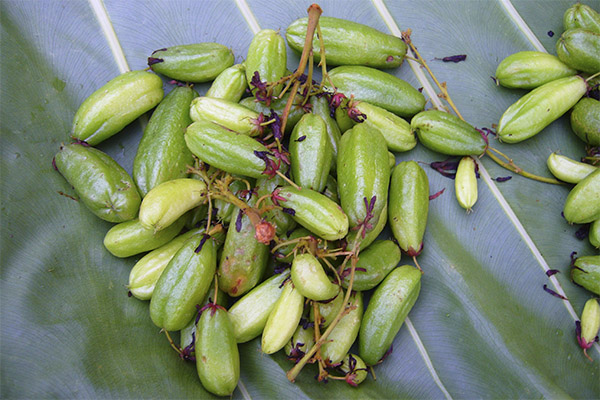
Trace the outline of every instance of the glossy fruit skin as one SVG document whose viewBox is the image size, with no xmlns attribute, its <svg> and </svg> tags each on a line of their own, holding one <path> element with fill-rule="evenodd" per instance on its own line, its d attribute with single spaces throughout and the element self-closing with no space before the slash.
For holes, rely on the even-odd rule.
<svg viewBox="0 0 600 400">
<path fill-rule="evenodd" d="M 594 256 L 583 256 L 577 258 L 571 271 L 571 278 L 573 282 L 598 295 L 600 295 L 600 255 Z"/>
<path fill-rule="evenodd" d="M 479 132 L 471 125 L 457 117 L 451 114 L 434 109 L 421 112 L 412 118 L 411 123 L 411 128 L 417 135 L 419 140 L 425 147 L 442 154 L 458 156 L 473 155 L 480 155 L 485 151 L 486 147 L 485 141 Z"/>
<path fill-rule="evenodd" d="M 281 117 L 290 94 L 286 92 L 280 99 L 273 99 L 269 106 L 262 102 L 256 101 L 255 97 L 247 97 L 239 101 L 239 104 L 260 114 L 261 113 L 266 116 L 270 116 L 271 112 L 271 109 Z M 298 96 L 297 96 L 290 110 L 284 133 L 290 133 L 296 124 L 305 113 L 305 111 L 299 103 Z"/>
<path fill-rule="evenodd" d="M 63 145 L 55 156 L 53 162 L 56 168 L 74 189 L 80 200 L 93 214 L 106 221 L 117 223 L 131 220 L 136 217 L 141 204 L 141 198 L 131 177 L 121 166 L 108 155 L 94 148 L 76 143 Z"/>
<path fill-rule="evenodd" d="M 591 245 L 597 249 L 600 248 L 600 219 L 593 221 L 592 223 L 589 230 L 588 238 Z"/>
<path fill-rule="evenodd" d="M 577 3 L 567 9 L 563 17 L 563 26 L 565 31 L 570 29 L 581 28 L 587 29 L 595 32 L 600 33 L 600 14 L 590 7 L 584 4 Z"/>
<path fill-rule="evenodd" d="M 257 156 L 255 152 L 268 152 L 266 147 L 251 137 L 233 132 L 211 122 L 207 121 L 199 121 L 191 124 L 187 129 L 185 135 L 186 144 L 193 154 L 208 164 L 232 174 L 256 178 L 260 177 L 265 169 L 265 162 Z"/>
<path fill-rule="evenodd" d="M 316 235 L 326 240 L 337 240 L 343 238 L 348 232 L 348 218 L 340 206 L 325 196 L 309 189 L 297 189 L 291 186 L 284 186 L 279 189 L 278 194 L 285 200 L 279 200 L 279 204 L 283 207 L 292 209 L 294 213 L 293 217 L 295 221 Z"/>
<path fill-rule="evenodd" d="M 326 124 L 320 116 L 313 114 L 305 114 L 296 125 L 290 137 L 289 148 L 291 166 L 290 167 L 294 181 L 298 186 L 321 192 L 325 188 L 331 165 L 333 153 L 329 141 Z"/>
<path fill-rule="evenodd" d="M 323 332 L 333 321 L 340 310 L 344 305 L 344 299 L 345 295 L 344 291 L 339 291 L 336 297 L 332 300 L 325 302 L 316 302 L 320 317 L 320 322 L 321 332 Z M 310 311 L 310 315 L 311 321 L 315 321 L 314 309 L 311 307 Z"/>
<path fill-rule="evenodd" d="M 370 290 L 377 286 L 387 275 L 391 271 L 397 266 L 401 259 L 401 252 L 399 247 L 392 240 L 377 240 L 359 253 L 359 259 L 356 265 L 352 290 L 357 291 L 363 291 Z M 342 281 L 342 286 L 347 289 L 350 279 L 350 274 L 347 274 Z M 349 266 L 345 270 L 350 271 Z"/>
<path fill-rule="evenodd" d="M 326 60 L 328 65 L 363 65 L 378 68 L 395 68 L 401 65 L 407 50 L 406 44 L 398 37 L 386 34 L 368 26 L 348 20 L 323 16 L 318 19 L 326 52 Z M 306 35 L 308 18 L 304 17 L 294 21 L 286 28 L 286 38 L 289 46 L 298 53 L 302 52 Z M 320 49 L 319 41 L 316 34 L 312 44 L 314 49 Z M 314 62 L 320 62 L 320 51 L 314 50 Z"/>
<path fill-rule="evenodd" d="M 363 317 L 359 335 L 359 355 L 367 365 L 374 365 L 380 360 L 391 345 L 395 337 L 416 300 L 419 294 L 421 285 L 421 272 L 411 265 L 403 265 L 392 271 L 377 288 L 373 294 Z"/>
<path fill-rule="evenodd" d="M 306 353 L 311 349 L 314 344 L 314 328 L 308 325 L 305 329 L 302 325 L 299 325 L 293 335 L 291 339 L 285 346 L 284 350 L 287 357 L 292 360 L 297 359 L 298 356 L 301 356 Z M 299 355 L 299 351 L 303 353 Z"/>
<path fill-rule="evenodd" d="M 586 346 L 588 344 L 591 348 L 591 344 L 595 342 L 599 332 L 600 326 L 600 306 L 597 299 L 593 298 L 587 300 L 582 311 L 580 324 L 581 328 L 580 338 L 586 343 L 580 343 Z"/>
<path fill-rule="evenodd" d="M 154 71 L 170 78 L 185 82 L 193 82 L 197 83 L 206 82 L 213 80 L 224 70 L 234 64 L 234 56 L 232 50 L 223 45 L 216 43 L 205 42 L 201 43 L 174 46 L 167 48 L 154 51 L 148 61 L 150 68 Z"/>
<path fill-rule="evenodd" d="M 217 256 L 216 251 L 217 247 L 212 238 L 205 239 L 203 233 L 198 233 L 188 239 L 169 262 L 157 281 L 150 304 L 150 316 L 155 325 L 168 331 L 178 331 L 185 327 L 189 321 L 196 313 L 196 306 L 206 297 L 209 288 L 214 279 L 216 268 Z M 200 245 L 204 238 L 205 240 L 200 250 L 196 251 Z"/>
<path fill-rule="evenodd" d="M 187 178 L 181 178 L 164 182 L 150 190 L 144 198 L 140 207 L 139 216 L 140 223 L 148 229 L 159 231 L 169 226 L 188 211 L 204 203 L 206 199 L 206 185 L 203 181 Z"/>
<path fill-rule="evenodd" d="M 197 372 L 203 387 L 210 392 L 219 396 L 229 396 L 235 389 L 240 377 L 240 363 L 238 346 L 233 333 L 233 329 L 226 310 L 218 305 L 204 310 L 201 315 L 196 328 L 197 343 L 195 348 Z"/>
<path fill-rule="evenodd" d="M 145 129 L 139 144 L 134 161 L 132 174 L 140 193 L 144 196 L 154 187 L 168 180 L 188 177 L 187 167 L 194 164 L 192 154 L 186 146 L 184 138 L 184 132 L 188 125 L 192 122 L 189 116 L 189 110 L 192 99 L 198 95 L 191 87 L 175 87 L 161 102 L 153 113 Z"/>
<path fill-rule="evenodd" d="M 370 203 L 374 200 L 374 206 L 372 212 L 373 217 L 368 223 L 371 227 L 365 226 L 365 233 L 369 231 L 376 225 L 387 202 L 390 173 L 387 147 L 382 136 L 378 131 L 370 129 L 360 124 L 358 124 L 343 135 L 340 144 L 337 163 L 337 179 L 341 205 L 348 217 L 350 229 L 358 226 L 367 217 L 367 209 L 365 202 Z"/>
<path fill-rule="evenodd" d="M 336 164 L 339 142 L 341 139 L 341 131 L 334 117 L 331 116 L 331 113 L 328 100 L 326 96 L 315 96 L 311 97 L 312 113 L 321 117 L 325 123 L 330 147 L 332 152 L 331 169 L 335 170 L 337 166 Z"/>
<path fill-rule="evenodd" d="M 277 261 L 283 263 L 292 263 L 294 256 L 294 251 L 297 243 L 291 243 L 278 248 L 274 255 L 276 260 Z M 283 241 L 290 241 L 296 239 L 307 237 L 315 238 L 315 235 L 305 228 L 300 226 L 296 226 L 296 227 L 290 230 L 283 233 L 280 237 Z"/>
<path fill-rule="evenodd" d="M 412 257 L 419 255 L 423 247 L 423 238 L 427 222 L 429 199 L 429 185 L 426 173 L 415 161 L 405 161 L 398 164 L 393 170 L 390 187 L 388 219 L 393 234 L 402 250 Z"/>
<path fill-rule="evenodd" d="M 114 78 L 90 95 L 81 105 L 75 114 L 71 136 L 76 139 L 84 141 L 93 146 L 116 134 L 141 115 L 155 107 L 162 99 L 164 95 L 162 81 L 157 75 L 143 71 L 129 71 Z"/>
<path fill-rule="evenodd" d="M 268 318 L 275 304 L 281 295 L 283 283 L 290 275 L 283 273 L 270 277 L 237 300 L 229 309 L 229 316 L 233 326 L 235 338 L 238 343 L 245 343 L 261 335 L 266 324 Z"/>
<path fill-rule="evenodd" d="M 505 111 L 498 124 L 497 131 L 500 140 L 507 143 L 517 143 L 534 136 L 576 104 L 585 93 L 587 89 L 585 81 L 579 76 L 573 76 L 555 80 L 545 84 L 533 90 L 522 97 Z"/>
<path fill-rule="evenodd" d="M 229 224 L 232 218 L 233 217 L 237 217 L 237 214 L 233 215 L 235 210 L 237 212 L 238 210 L 235 205 L 225 200 L 221 199 L 214 199 L 212 202 L 212 206 L 215 211 L 216 209 L 216 219 L 221 222 L 225 223 L 225 225 Z M 232 193 L 238 197 L 241 197 L 241 192 L 247 189 L 245 182 L 241 180 L 235 180 L 229 184 L 228 188 Z"/>
<path fill-rule="evenodd" d="M 573 68 L 582 71 L 592 74 L 600 71 L 600 32 L 595 32 L 585 29 L 577 28 L 579 29 L 571 29 L 564 32 L 556 43 L 556 49 L 558 58 L 563 62 Z"/>
<path fill-rule="evenodd" d="M 261 348 L 264 354 L 272 354 L 283 348 L 287 342 L 291 339 L 295 330 L 299 323 L 302 314 L 304 302 L 304 298 L 290 280 L 285 283 L 281 294 L 268 317 L 263 333 L 261 341 Z"/>
<path fill-rule="evenodd" d="M 417 139 L 412 131 L 409 123 L 400 117 L 382 108 L 370 104 L 366 102 L 357 102 L 353 107 L 367 117 L 361 124 L 371 130 L 377 130 L 383 137 L 389 151 L 398 152 L 405 152 L 414 148 L 417 144 Z"/>
<path fill-rule="evenodd" d="M 331 364 L 336 364 L 341 362 L 347 354 L 359 333 L 363 316 L 363 303 L 362 292 L 354 292 L 349 299 L 351 310 L 339 320 L 338 324 L 333 329 L 329 335 L 326 342 L 321 346 L 321 356 Z"/>
<path fill-rule="evenodd" d="M 376 224 L 371 231 L 367 232 L 364 237 L 365 238 L 361 237 L 359 247 L 361 251 L 365 249 L 376 240 L 379 235 L 383 230 L 387 224 L 388 218 L 388 204 L 385 204 L 380 217 Z M 357 239 L 358 231 L 350 231 L 346 239 L 347 243 L 352 246 L 356 239 Z"/>
<path fill-rule="evenodd" d="M 208 90 L 205 95 L 206 97 L 222 99 L 237 103 L 245 93 L 248 85 L 245 73 L 245 64 L 236 64 L 222 71 L 215 79 Z"/>
<path fill-rule="evenodd" d="M 260 81 L 265 82 L 275 82 L 282 78 L 286 74 L 287 52 L 284 39 L 277 31 L 270 29 L 264 29 L 255 34 L 249 46 L 245 62 L 247 83 L 250 83 L 254 76 L 255 72 L 259 72 Z M 273 91 L 273 95 L 276 96 L 281 92 L 282 85 L 278 85 Z"/>
<path fill-rule="evenodd" d="M 343 373 L 348 374 L 352 374 L 354 375 L 351 380 L 351 385 L 354 386 L 358 385 L 366 379 L 368 375 L 367 368 L 365 363 L 358 355 L 354 354 L 348 353 L 342 362 L 339 368 Z M 351 369 L 351 365 L 353 366 Z"/>
<path fill-rule="evenodd" d="M 324 269 L 316 257 L 309 253 L 295 255 L 292 263 L 291 272 L 291 278 L 297 290 L 305 297 L 311 300 L 320 301 L 331 299 L 339 293 L 339 286 L 331 282 Z"/>
<path fill-rule="evenodd" d="M 266 212 L 261 216 L 267 221 L 274 225 L 277 235 L 282 235 L 291 230 L 297 225 L 291 215 L 288 214 L 279 209 L 275 208 Z M 277 175 L 271 178 L 264 175 L 262 177 L 257 179 L 255 184 L 257 198 L 260 198 L 268 194 L 270 194 L 279 186 L 287 185 L 287 183 L 281 176 Z M 261 206 L 266 206 L 273 205 L 271 198 L 266 198 L 261 202 Z"/>
<path fill-rule="evenodd" d="M 476 164 L 474 159 L 469 156 L 465 156 L 460 160 L 455 177 L 455 192 L 456 198 L 460 206 L 469 212 L 471 211 L 478 198 L 478 194 L 476 170 Z"/>
<path fill-rule="evenodd" d="M 584 97 L 573 107 L 570 118 L 571 126 L 574 133 L 584 142 L 593 146 L 600 146 L 600 101 L 589 97 Z"/>
<path fill-rule="evenodd" d="M 223 99 L 202 96 L 194 99 L 191 104 L 190 109 L 190 117 L 194 122 L 201 121 L 209 121 L 231 130 L 237 133 L 252 136 L 257 136 L 260 132 L 257 125 L 259 114 L 235 102 Z"/>
<path fill-rule="evenodd" d="M 339 128 L 342 134 L 351 129 L 355 125 L 355 121 L 350 118 L 348 114 L 348 103 L 349 103 L 348 99 L 344 99 L 341 103 L 339 107 L 336 108 L 334 115 Z"/>
<path fill-rule="evenodd" d="M 505 87 L 512 88 L 532 89 L 557 79 L 570 76 L 575 75 L 577 71 L 562 62 L 555 56 L 544 52 L 532 51 L 521 51 L 510 55 L 501 61 L 496 70 L 495 76 L 496 82 Z"/>
<path fill-rule="evenodd" d="M 598 168 L 590 164 L 579 162 L 554 152 L 550 154 L 547 160 L 547 166 L 551 173 L 558 179 L 564 182 L 575 184 L 579 183 L 583 179 Z"/>
<path fill-rule="evenodd" d="M 364 101 L 393 113 L 398 116 L 408 118 L 423 110 L 426 102 L 424 95 L 405 81 L 393 75 L 374 68 L 360 66 L 344 65 L 330 70 L 329 75 L 338 92 L 345 94 L 349 99 L 352 94 L 357 101 Z M 327 61 L 329 65 L 329 55 Z"/>
<path fill-rule="evenodd" d="M 107 250 L 115 256 L 120 258 L 129 257 L 144 252 L 153 250 L 171 241 L 181 231 L 187 220 L 187 216 L 184 215 L 168 227 L 155 233 L 153 229 L 147 229 L 136 219 L 118 224 L 112 227 L 105 236 L 103 243 Z"/>
<path fill-rule="evenodd" d="M 565 202 L 563 213 L 566 220 L 570 223 L 575 223 L 580 224 L 592 222 L 600 218 L 600 185 L 600 169 L 597 169 L 578 183 L 570 192 Z"/>
</svg>

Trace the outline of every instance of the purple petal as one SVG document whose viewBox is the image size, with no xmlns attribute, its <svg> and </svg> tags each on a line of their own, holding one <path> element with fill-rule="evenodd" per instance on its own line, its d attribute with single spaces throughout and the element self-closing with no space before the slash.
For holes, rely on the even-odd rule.
<svg viewBox="0 0 600 400">
<path fill-rule="evenodd" d="M 148 65 L 151 66 L 158 63 L 164 62 L 164 59 L 159 58 L 149 57 L 148 60 Z"/>
<path fill-rule="evenodd" d="M 237 216 L 235 225 L 237 233 L 238 232 L 240 232 L 242 227 L 242 221 L 243 211 L 240 209 Z"/>
<path fill-rule="evenodd" d="M 445 188 L 443 188 L 443 189 L 439 191 L 434 194 L 429 196 L 429 200 L 433 200 L 440 196 L 445 190 Z"/>
<path fill-rule="evenodd" d="M 546 284 L 544 284 L 543 287 L 544 290 L 548 293 L 554 296 L 563 300 L 568 300 L 567 298 L 559 294 L 553 290 L 548 288 Z"/>
<path fill-rule="evenodd" d="M 554 32 L 551 30 L 550 29 L 547 33 L 547 34 L 549 37 L 553 37 L 554 36 Z"/>
<path fill-rule="evenodd" d="M 289 208 L 283 207 L 282 210 L 283 212 L 292 216 L 295 216 L 295 210 L 291 208 Z"/>
<path fill-rule="evenodd" d="M 494 179 L 495 181 L 500 182 L 504 182 L 509 180 L 512 179 L 512 176 L 507 176 L 505 177 L 498 177 Z"/>
<path fill-rule="evenodd" d="M 546 270 L 546 275 L 549 277 L 555 275 L 555 274 L 560 272 L 559 270 L 555 269 L 551 269 L 547 271 Z"/>
<path fill-rule="evenodd" d="M 464 55 L 459 55 L 449 56 L 441 58 L 442 61 L 445 62 L 452 62 L 457 63 L 466 60 L 467 56 L 463 54 Z M 441 59 L 437 58 L 435 59 L 439 60 Z"/>
</svg>

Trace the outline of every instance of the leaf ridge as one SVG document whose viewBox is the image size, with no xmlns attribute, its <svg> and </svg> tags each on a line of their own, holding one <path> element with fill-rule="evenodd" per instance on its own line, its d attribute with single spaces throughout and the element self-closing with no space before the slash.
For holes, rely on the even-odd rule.
<svg viewBox="0 0 600 400">
<path fill-rule="evenodd" d="M 88 1 L 105 36 L 118 67 L 121 74 L 131 70 L 129 66 L 109 16 L 104 4 L 103 0 L 88 0 Z"/>
<path fill-rule="evenodd" d="M 242 380 L 240 378 L 238 381 L 238 387 L 240 390 L 244 399 L 248 400 L 252 400 L 252 398 L 244 384 Z"/>
<path fill-rule="evenodd" d="M 251 30 L 254 34 L 258 33 L 261 29 L 261 28 L 256 18 L 246 1 L 247 0 L 234 0 L 241 13 L 244 18 L 248 24 Z"/>
<path fill-rule="evenodd" d="M 501 4 L 507 12 L 508 16 L 512 19 L 515 24 L 527 38 L 536 49 L 538 51 L 548 53 L 544 47 L 537 37 L 518 12 L 513 5 L 510 0 L 499 0 Z"/>
</svg>

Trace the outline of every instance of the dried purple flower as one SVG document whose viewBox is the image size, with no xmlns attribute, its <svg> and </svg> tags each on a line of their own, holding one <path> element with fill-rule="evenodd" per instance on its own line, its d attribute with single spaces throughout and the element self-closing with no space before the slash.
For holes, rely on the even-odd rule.
<svg viewBox="0 0 600 400">
<path fill-rule="evenodd" d="M 546 271 L 546 275 L 549 277 L 554 275 L 560 272 L 559 270 L 555 269 L 550 269 Z"/>
<path fill-rule="evenodd" d="M 240 232 L 242 227 L 242 223 L 243 211 L 240 209 L 237 216 L 235 224 L 236 231 L 239 233 Z"/>
<path fill-rule="evenodd" d="M 551 30 L 550 29 L 547 33 L 547 34 L 549 37 L 553 37 L 554 36 L 554 32 Z"/>
<path fill-rule="evenodd" d="M 152 52 L 152 55 L 160 51 L 167 51 L 167 48 L 161 48 L 163 49 L 159 49 Z"/>
<path fill-rule="evenodd" d="M 444 57 L 440 59 L 441 58 L 435 58 L 436 60 L 440 60 L 444 62 L 452 62 L 457 63 L 466 60 L 467 56 L 468 55 L 461 54 L 463 55 L 456 55 Z"/>
<path fill-rule="evenodd" d="M 147 61 L 148 65 L 151 66 L 158 63 L 164 62 L 164 59 L 160 58 L 149 57 Z"/>
<path fill-rule="evenodd" d="M 295 210 L 293 208 L 289 208 L 283 207 L 282 210 L 283 212 L 292 216 L 295 216 Z"/>
<path fill-rule="evenodd" d="M 58 171 L 58 169 L 56 165 L 55 157 L 53 157 L 52 162 L 52 166 L 54 170 Z"/>
<path fill-rule="evenodd" d="M 282 133 L 281 129 L 282 127 L 282 123 L 281 119 L 277 113 L 272 109 L 271 108 L 271 113 L 268 117 L 270 121 L 275 120 L 270 125 L 271 130 L 276 140 L 281 140 L 283 136 Z"/>
<path fill-rule="evenodd" d="M 504 177 L 498 177 L 494 179 L 497 182 L 504 182 L 509 180 L 512 179 L 512 176 L 508 176 Z"/>
<path fill-rule="evenodd" d="M 306 135 L 302 135 L 304 136 L 300 136 L 298 139 L 294 140 L 297 142 L 301 142 L 305 140 L 306 139 Z"/>
<path fill-rule="evenodd" d="M 197 248 L 195 249 L 195 253 L 199 253 L 202 250 L 203 246 L 207 240 L 209 237 L 210 239 L 210 235 L 204 233 L 202 238 Z"/>
<path fill-rule="evenodd" d="M 544 284 L 543 287 L 544 290 L 548 293 L 554 296 L 563 300 L 568 300 L 565 296 L 561 295 L 553 290 L 548 288 L 546 284 Z"/>
<path fill-rule="evenodd" d="M 583 240 L 586 238 L 587 238 L 589 231 L 589 224 L 588 224 L 581 226 L 575 233 L 575 237 L 579 240 Z"/>
<path fill-rule="evenodd" d="M 441 195 L 445 190 L 445 188 L 443 188 L 443 189 L 439 191 L 434 194 L 429 196 L 429 199 L 430 201 L 435 199 Z"/>
<path fill-rule="evenodd" d="M 442 175 L 446 177 L 451 179 L 455 179 L 456 171 L 458 167 L 459 161 L 453 158 L 449 158 L 443 161 L 437 161 L 430 163 L 430 167 L 435 170 Z"/>
</svg>

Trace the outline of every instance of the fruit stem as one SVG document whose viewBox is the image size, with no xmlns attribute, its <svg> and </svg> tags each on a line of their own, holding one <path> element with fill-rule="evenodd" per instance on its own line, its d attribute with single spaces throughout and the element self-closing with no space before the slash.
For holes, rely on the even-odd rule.
<svg viewBox="0 0 600 400">
<path fill-rule="evenodd" d="M 563 183 L 555 179 L 540 176 L 523 171 L 520 167 L 516 166 L 511 159 L 507 157 L 496 149 L 488 147 L 485 152 L 491 159 L 499 165 L 508 170 L 517 174 L 533 180 L 551 184 L 555 184 L 562 185 Z M 508 163 L 503 161 L 491 151 L 495 151 L 505 157 L 509 161 Z"/>
</svg>

